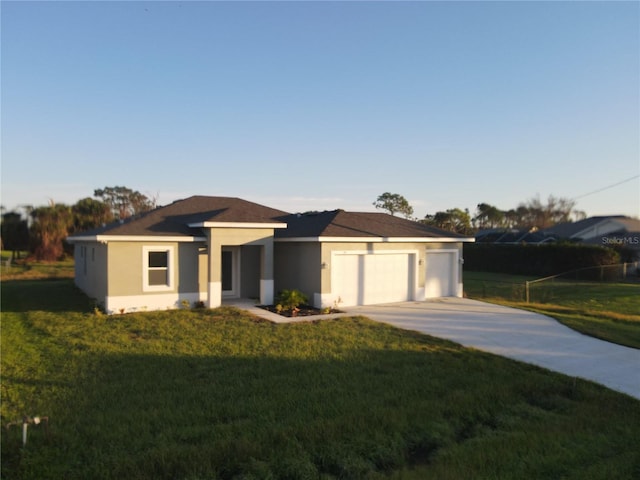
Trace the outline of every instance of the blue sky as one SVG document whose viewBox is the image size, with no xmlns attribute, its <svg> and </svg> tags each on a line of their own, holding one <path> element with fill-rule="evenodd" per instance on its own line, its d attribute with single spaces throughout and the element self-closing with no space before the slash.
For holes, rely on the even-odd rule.
<svg viewBox="0 0 640 480">
<path fill-rule="evenodd" d="M 577 207 L 590 215 L 621 214 L 640 216 L 640 3 L 632 2 L 1 2 L 2 39 L 2 206 L 11 209 L 23 204 L 43 205 L 50 201 L 72 203 L 105 186 L 126 185 L 166 203 L 195 194 L 235 196 L 292 212 L 330 209 L 369 211 L 378 195 L 387 191 L 407 197 L 418 217 L 455 207 L 473 210 L 481 201 L 507 210 L 535 196 L 577 198 Z M 618 186 L 588 194 L 630 178 Z"/>
</svg>

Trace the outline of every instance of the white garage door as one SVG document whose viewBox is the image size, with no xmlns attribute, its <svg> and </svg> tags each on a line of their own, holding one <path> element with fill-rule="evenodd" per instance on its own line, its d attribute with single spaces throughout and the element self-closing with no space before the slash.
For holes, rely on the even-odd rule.
<svg viewBox="0 0 640 480">
<path fill-rule="evenodd" d="M 425 298 L 433 298 L 451 296 L 456 296 L 457 278 L 456 252 L 431 252 L 427 251 L 426 258 Z"/>
<path fill-rule="evenodd" d="M 332 271 L 332 292 L 335 297 L 341 299 L 340 306 L 366 305 L 371 304 L 397 302 L 410 300 L 413 296 L 414 256 L 410 254 L 340 254 L 334 256 Z"/>
</svg>

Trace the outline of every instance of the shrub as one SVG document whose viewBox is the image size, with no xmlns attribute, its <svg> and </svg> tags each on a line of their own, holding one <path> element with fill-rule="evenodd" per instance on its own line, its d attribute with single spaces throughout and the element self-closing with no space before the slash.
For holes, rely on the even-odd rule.
<svg viewBox="0 0 640 480">
<path fill-rule="evenodd" d="M 472 271 L 483 271 L 512 274 L 544 276 L 557 274 L 583 268 L 606 265 L 612 265 L 620 262 L 620 255 L 612 249 L 599 246 L 569 244 L 527 245 L 465 244 L 464 249 L 465 269 Z"/>
<path fill-rule="evenodd" d="M 307 303 L 308 299 L 306 295 L 300 291 L 295 289 L 289 290 L 285 289 L 280 292 L 277 297 L 276 302 L 276 308 L 279 312 L 283 310 L 292 312 L 294 315 L 298 310 L 299 306 Z"/>
</svg>

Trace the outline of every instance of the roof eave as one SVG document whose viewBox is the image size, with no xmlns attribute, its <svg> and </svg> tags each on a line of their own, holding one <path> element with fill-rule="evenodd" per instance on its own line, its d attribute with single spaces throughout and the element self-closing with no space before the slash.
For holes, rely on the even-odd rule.
<svg viewBox="0 0 640 480">
<path fill-rule="evenodd" d="M 276 242 L 316 242 L 339 243 L 360 243 L 364 242 L 375 243 L 461 243 L 474 243 L 475 239 L 471 237 L 383 237 L 341 237 L 319 236 L 313 237 L 282 237 L 273 239 Z"/>
<path fill-rule="evenodd" d="M 79 242 L 96 242 L 100 243 L 115 242 L 183 242 L 187 243 L 194 242 L 205 242 L 207 237 L 195 236 L 180 236 L 170 235 L 166 236 L 158 235 L 154 236 L 142 235 L 81 235 L 77 236 L 66 237 L 67 242 L 72 244 Z"/>
</svg>

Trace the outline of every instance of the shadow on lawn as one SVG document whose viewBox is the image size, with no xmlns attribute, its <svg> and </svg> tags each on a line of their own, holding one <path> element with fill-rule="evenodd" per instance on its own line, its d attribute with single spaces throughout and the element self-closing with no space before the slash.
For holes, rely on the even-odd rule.
<svg viewBox="0 0 640 480">
<path fill-rule="evenodd" d="M 483 476 L 482 465 L 493 462 L 518 465 L 513 478 L 536 478 L 541 463 L 552 478 L 566 470 L 567 464 L 554 465 L 554 458 L 541 458 L 541 452 L 569 448 L 577 435 L 601 436 L 603 424 L 622 422 L 622 415 L 612 418 L 609 413 L 586 427 L 549 436 L 545 429 L 572 414 L 577 401 L 603 395 L 617 411 L 625 411 L 640 421 L 640 416 L 631 399 L 582 382 L 577 391 L 572 379 L 480 353 L 461 355 L 457 348 L 433 346 L 423 351 L 369 350 L 355 351 L 341 359 L 292 359 L 259 355 L 252 357 L 148 355 L 126 354 L 84 355 L 77 381 L 57 393 L 59 401 L 50 404 L 51 438 L 35 430 L 26 451 L 19 448 L 19 431 L 3 438 L 3 478 L 130 479 L 221 478 L 367 478 L 378 473 L 389 473 L 410 465 L 429 465 L 437 452 L 473 439 L 482 450 L 483 441 L 512 435 L 514 430 L 523 434 L 523 442 L 509 441 L 505 451 L 497 451 L 478 465 L 468 464 L 468 472 Z M 596 448 L 570 461 L 573 469 L 603 453 Z M 634 439 L 622 434 L 614 442 L 622 452 Z"/>
<path fill-rule="evenodd" d="M 73 279 L 39 279 L 37 280 L 12 280 L 0 282 L 0 288 L 2 299 L 2 310 L 6 312 L 19 312 L 38 311 L 87 313 L 93 311 L 95 302 L 78 289 L 74 284 Z"/>
</svg>

